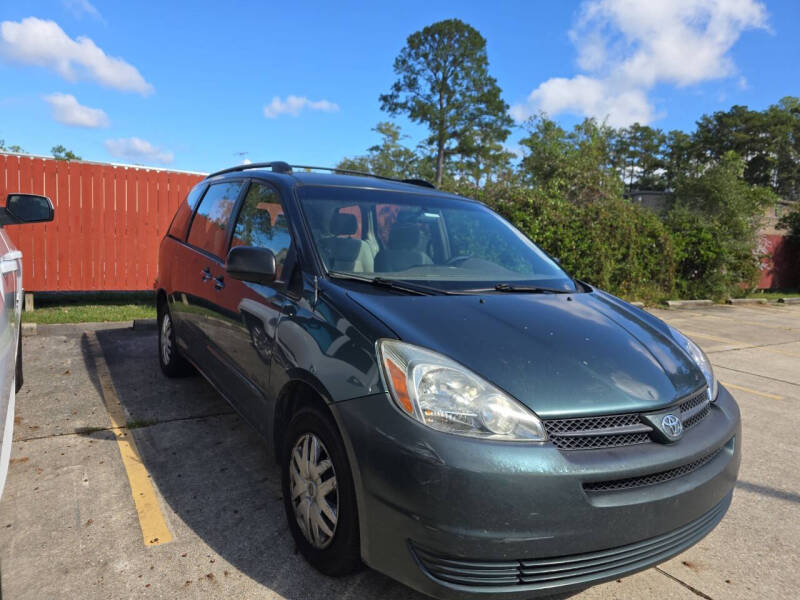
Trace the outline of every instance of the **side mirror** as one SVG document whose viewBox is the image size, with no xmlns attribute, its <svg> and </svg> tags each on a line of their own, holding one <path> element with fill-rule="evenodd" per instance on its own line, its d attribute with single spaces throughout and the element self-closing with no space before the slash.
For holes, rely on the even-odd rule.
<svg viewBox="0 0 800 600">
<path fill-rule="evenodd" d="M 245 246 L 232 247 L 227 256 L 226 263 L 226 273 L 231 278 L 254 283 L 265 284 L 275 281 L 277 268 L 275 255 L 270 249 Z"/>
<path fill-rule="evenodd" d="M 51 200 L 45 196 L 30 194 L 9 194 L 6 201 L 5 212 L 2 216 L 2 220 L 3 224 L 18 224 L 48 222 L 54 220 L 54 209 Z"/>
</svg>

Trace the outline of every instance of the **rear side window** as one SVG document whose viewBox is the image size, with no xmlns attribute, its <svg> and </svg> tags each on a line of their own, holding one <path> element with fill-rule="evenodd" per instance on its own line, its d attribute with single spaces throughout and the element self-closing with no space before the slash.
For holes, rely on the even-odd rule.
<svg viewBox="0 0 800 600">
<path fill-rule="evenodd" d="M 231 246 L 243 245 L 270 249 L 275 254 L 277 270 L 276 279 L 282 280 L 283 267 L 292 242 L 289 226 L 276 190 L 269 185 L 257 183 L 252 183 L 244 200 L 236 222 Z"/>
<path fill-rule="evenodd" d="M 192 214 L 205 187 L 204 183 L 201 182 L 190 190 L 186 197 L 177 209 L 167 234 L 181 240 L 185 240 L 186 231 Z"/>
<path fill-rule="evenodd" d="M 227 228 L 230 217 L 243 185 L 240 181 L 211 185 L 201 201 L 191 225 L 187 242 L 218 257 L 224 257 L 227 241 Z"/>
</svg>

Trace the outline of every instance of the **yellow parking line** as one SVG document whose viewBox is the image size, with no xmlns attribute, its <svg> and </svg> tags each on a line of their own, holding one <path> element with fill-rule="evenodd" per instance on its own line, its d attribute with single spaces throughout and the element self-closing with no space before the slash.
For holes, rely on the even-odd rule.
<svg viewBox="0 0 800 600">
<path fill-rule="evenodd" d="M 113 382 L 100 345 L 94 332 L 87 332 L 88 345 L 100 385 L 103 401 L 108 413 L 118 445 L 121 457 L 129 482 L 132 496 L 137 513 L 145 546 L 154 546 L 172 541 L 172 535 L 168 528 L 149 474 L 141 458 L 134 439 L 126 426 L 126 415 L 113 386 Z"/>
<path fill-rule="evenodd" d="M 781 396 L 762 392 L 727 382 L 721 382 L 721 383 L 727 387 L 753 394 L 776 400 L 780 400 L 785 399 Z"/>
</svg>

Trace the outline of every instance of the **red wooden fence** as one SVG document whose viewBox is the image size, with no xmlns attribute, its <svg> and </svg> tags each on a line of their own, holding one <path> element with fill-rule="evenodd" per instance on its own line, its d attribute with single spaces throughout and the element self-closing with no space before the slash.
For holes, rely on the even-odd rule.
<svg viewBox="0 0 800 600">
<path fill-rule="evenodd" d="M 151 290 L 156 276 L 158 247 L 178 205 L 191 187 L 204 176 L 199 174 L 77 161 L 62 161 L 46 158 L 0 153 L 0 201 L 13 192 L 43 194 L 50 197 L 55 207 L 55 221 L 45 224 L 7 227 L 7 232 L 23 254 L 24 286 L 27 291 L 94 291 Z M 800 284 L 800 270 L 791 258 L 788 246 L 782 237 L 773 235 L 763 238 L 764 252 L 770 257 L 764 261 L 759 288 L 777 287 L 788 288 Z"/>
<path fill-rule="evenodd" d="M 55 209 L 55 219 L 52 223 L 6 227 L 7 232 L 23 254 L 23 283 L 26 291 L 150 290 L 156 276 L 158 247 L 178 205 L 191 187 L 204 176 L 198 174 L 76 161 L 65 161 L 20 155 L 0 154 L 0 199 L 13 192 L 43 194 L 51 198 Z"/>
</svg>

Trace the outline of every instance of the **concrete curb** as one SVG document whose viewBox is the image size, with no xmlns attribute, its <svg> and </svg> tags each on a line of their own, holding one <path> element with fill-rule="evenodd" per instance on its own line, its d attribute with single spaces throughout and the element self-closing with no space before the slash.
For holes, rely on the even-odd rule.
<svg viewBox="0 0 800 600">
<path fill-rule="evenodd" d="M 37 323 L 21 323 L 21 333 L 23 337 L 33 336 L 37 335 Z"/>
<path fill-rule="evenodd" d="M 157 329 L 157 319 L 134 319 L 132 324 L 132 328 L 136 330 L 153 330 Z"/>
<path fill-rule="evenodd" d="M 726 302 L 733 305 L 742 304 L 767 304 L 767 299 L 763 298 L 729 298 Z"/>
<path fill-rule="evenodd" d="M 788 297 L 786 298 L 781 298 L 777 301 L 780 303 L 787 304 L 800 304 L 800 297 Z"/>
<path fill-rule="evenodd" d="M 695 300 L 667 300 L 666 303 L 669 308 L 692 308 L 702 306 L 709 306 L 713 305 L 712 300 L 708 299 L 699 299 Z"/>
<path fill-rule="evenodd" d="M 638 308 L 644 308 L 644 304 L 645 303 L 641 302 L 633 301 L 635 302 L 630 302 L 630 304 Z"/>
</svg>

